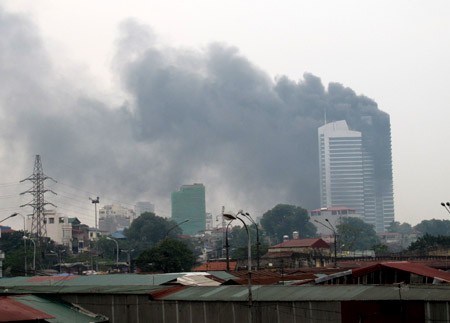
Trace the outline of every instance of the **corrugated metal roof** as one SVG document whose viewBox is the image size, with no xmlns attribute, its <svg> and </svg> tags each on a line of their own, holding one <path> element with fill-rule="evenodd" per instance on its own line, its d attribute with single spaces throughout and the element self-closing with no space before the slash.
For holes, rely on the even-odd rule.
<svg viewBox="0 0 450 323">
<path fill-rule="evenodd" d="M 59 301 L 54 301 L 31 295 L 13 296 L 16 301 L 43 312 L 50 314 L 50 318 L 46 318 L 46 321 L 51 322 L 59 322 L 63 323 L 70 322 L 84 323 L 97 322 L 109 322 L 108 318 L 101 315 L 96 315 L 83 309 L 74 306 L 70 304 Z"/>
<path fill-rule="evenodd" d="M 71 322 L 85 323 L 94 322 L 108 322 L 107 318 L 103 316 L 94 314 L 83 309 L 74 306 L 70 304 L 59 301 L 55 301 L 40 297 L 31 295 L 22 295 L 18 296 L 0 297 L 0 322 L 32 321 L 44 319 L 49 322 L 62 322 L 60 323 Z"/>
<path fill-rule="evenodd" d="M 442 287 L 438 288 L 430 287 L 416 287 L 410 286 L 406 287 L 388 286 L 356 285 L 329 285 L 325 286 L 319 285 L 285 286 L 278 285 L 274 286 L 252 286 L 252 297 L 254 301 L 352 301 L 356 300 L 360 301 L 367 300 L 423 300 L 450 301 L 450 287 Z M 219 287 L 189 287 L 163 297 L 159 298 L 160 300 L 181 301 L 248 301 L 248 286 L 221 286 Z"/>
<path fill-rule="evenodd" d="M 179 277 L 185 276 L 185 273 L 144 275 L 130 274 L 95 275 L 87 276 L 45 276 L 4 278 L 0 279 L 0 294 L 23 293 L 39 292 L 48 293 L 117 293 L 140 294 L 146 293 L 163 288 L 161 285 L 174 281 Z"/>
<path fill-rule="evenodd" d="M 215 271 L 211 272 L 207 272 L 210 274 L 224 281 L 231 279 L 233 279 L 237 277 L 237 276 L 233 274 L 235 273 L 234 271 L 232 275 L 231 273 L 224 271 Z"/>
<path fill-rule="evenodd" d="M 225 262 L 219 261 L 221 262 L 207 262 L 200 265 L 192 269 L 192 271 L 225 271 L 227 268 L 227 263 Z M 229 267 L 232 271 L 236 270 L 237 265 L 237 261 L 230 261 L 229 263 Z"/>
<path fill-rule="evenodd" d="M 25 321 L 29 321 L 41 319 L 50 319 L 54 317 L 47 313 L 41 311 L 32 307 L 25 305 L 11 297 L 0 297 L 0 322 L 8 322 Z"/>
<path fill-rule="evenodd" d="M 391 268 L 403 271 L 412 273 L 418 275 L 432 278 L 436 278 L 441 281 L 450 282 L 450 273 L 429 267 L 419 263 L 413 263 L 405 261 L 398 261 L 396 262 L 384 262 L 367 266 L 362 268 L 355 269 L 354 268 L 352 272 L 353 276 L 361 276 L 373 271 L 379 270 L 379 269 L 384 267 Z"/>
</svg>

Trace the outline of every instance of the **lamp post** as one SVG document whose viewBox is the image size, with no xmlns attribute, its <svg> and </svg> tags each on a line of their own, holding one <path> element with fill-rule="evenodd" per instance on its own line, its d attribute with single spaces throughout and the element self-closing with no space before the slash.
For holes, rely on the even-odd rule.
<svg viewBox="0 0 450 323">
<path fill-rule="evenodd" d="M 33 244 L 33 249 L 34 247 L 33 252 L 33 273 L 35 276 L 36 270 L 36 244 L 34 240 L 34 239 L 28 237 L 24 235 L 23 238 L 25 240 L 30 240 Z"/>
<path fill-rule="evenodd" d="M 314 222 L 318 223 L 325 227 L 333 232 L 334 240 L 334 267 L 337 268 L 337 235 L 336 231 L 334 227 L 328 219 L 325 219 L 326 222 L 328 222 L 329 226 L 315 219 L 314 218 Z"/>
<path fill-rule="evenodd" d="M 170 231 L 171 231 L 177 227 L 181 226 L 180 225 L 185 223 L 189 221 L 191 219 L 187 219 L 182 221 L 178 223 L 177 223 L 168 229 L 165 234 L 165 239 L 167 239 Z"/>
<path fill-rule="evenodd" d="M 16 213 L 16 212 L 12 214 L 5 218 L 1 220 L 0 219 L 0 223 L 4 222 L 4 221 L 9 219 L 18 215 L 20 213 Z"/>
<path fill-rule="evenodd" d="M 27 255 L 26 246 L 26 242 L 24 239 L 24 275 L 27 276 Z M 23 221 L 23 236 L 25 236 L 26 228 L 26 220 L 24 215 L 20 213 L 17 214 L 22 217 Z"/>
<path fill-rule="evenodd" d="M 245 216 L 245 215 L 241 209 L 236 215 L 229 214 L 225 213 L 223 215 L 226 219 L 230 220 L 234 220 L 236 219 L 240 220 L 243 224 L 245 228 L 247 235 L 248 239 L 248 266 L 248 294 L 249 310 L 249 314 L 248 318 L 250 323 L 252 322 L 252 289 L 251 284 L 252 286 L 251 275 L 251 240 L 250 233 L 246 224 L 239 216 L 240 215 Z"/>
<path fill-rule="evenodd" d="M 260 265 L 260 247 L 259 234 L 259 230 L 258 225 L 250 215 L 247 211 L 244 215 L 251 221 L 254 225 L 256 229 L 256 268 L 258 272 Z"/>
<path fill-rule="evenodd" d="M 99 253 L 98 248 L 98 230 L 97 211 L 97 205 L 99 202 L 99 198 L 98 195 L 96 199 L 89 197 L 89 199 L 94 206 L 95 212 L 95 237 L 94 235 L 96 254 L 96 271 L 98 271 L 98 257 Z"/>
<path fill-rule="evenodd" d="M 448 213 L 450 213 L 450 202 L 441 202 L 441 205 L 445 208 Z"/>
<path fill-rule="evenodd" d="M 226 269 L 228 273 L 230 271 L 230 267 L 229 250 L 229 246 L 228 233 L 228 229 L 230 225 L 234 220 L 233 219 L 227 224 L 225 234 L 225 241 L 226 259 Z"/>
<path fill-rule="evenodd" d="M 114 239 L 110 237 L 106 237 L 107 240 L 110 240 L 115 242 L 116 244 L 116 265 L 118 271 L 119 269 L 119 248 L 117 240 Z"/>
<path fill-rule="evenodd" d="M 131 266 L 131 262 L 130 255 L 132 251 L 133 253 L 134 249 L 125 249 L 120 251 L 123 252 L 127 254 L 128 271 L 129 274 L 130 272 Z"/>
</svg>

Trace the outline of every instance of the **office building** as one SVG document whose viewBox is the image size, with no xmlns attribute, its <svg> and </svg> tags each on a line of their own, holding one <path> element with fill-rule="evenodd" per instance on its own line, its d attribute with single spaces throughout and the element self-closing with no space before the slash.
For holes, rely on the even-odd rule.
<svg viewBox="0 0 450 323">
<path fill-rule="evenodd" d="M 363 215 L 364 221 L 375 226 L 376 232 L 383 232 L 394 219 L 391 149 L 390 136 L 390 125 L 385 122 L 381 126 L 373 121 L 371 116 L 362 119 L 360 131 L 350 130 L 346 121 L 342 120 L 326 124 L 318 129 L 319 141 L 320 194 L 321 208 L 344 207 L 353 209 L 359 214 Z"/>
<path fill-rule="evenodd" d="M 135 213 L 136 217 L 138 217 L 143 213 L 149 212 L 150 213 L 155 213 L 155 205 L 147 201 L 138 201 L 140 202 L 136 202 L 135 209 Z"/>
<path fill-rule="evenodd" d="M 117 231 L 120 231 L 130 226 L 135 217 L 135 212 L 128 208 L 118 205 L 112 204 L 114 205 L 106 205 L 99 209 L 99 230 L 103 232 L 111 234 Z"/>
<path fill-rule="evenodd" d="M 205 188 L 203 184 L 196 183 L 192 185 L 185 185 L 181 186 L 180 190 L 172 193 L 171 199 L 172 213 L 171 219 L 175 222 L 180 223 L 186 220 L 190 220 L 182 224 L 181 228 L 184 234 L 190 235 L 194 235 L 205 230 L 206 222 L 205 190 Z"/>
</svg>

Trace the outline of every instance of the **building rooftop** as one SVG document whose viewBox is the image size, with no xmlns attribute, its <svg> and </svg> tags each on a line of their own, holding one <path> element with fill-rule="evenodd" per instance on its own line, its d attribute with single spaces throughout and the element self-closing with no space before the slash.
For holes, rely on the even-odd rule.
<svg viewBox="0 0 450 323">
<path fill-rule="evenodd" d="M 329 244 L 327 243 L 323 240 L 319 238 L 312 238 L 310 239 L 294 239 L 288 240 L 276 245 L 270 247 L 269 250 L 273 248 L 293 248 L 297 247 L 300 248 L 304 247 L 317 248 L 330 248 Z"/>
</svg>

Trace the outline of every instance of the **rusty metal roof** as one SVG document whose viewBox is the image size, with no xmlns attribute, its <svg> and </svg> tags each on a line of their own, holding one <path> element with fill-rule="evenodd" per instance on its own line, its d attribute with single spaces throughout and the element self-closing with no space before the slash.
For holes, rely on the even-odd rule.
<svg viewBox="0 0 450 323">
<path fill-rule="evenodd" d="M 80 308 L 64 302 L 52 300 L 37 296 L 31 295 L 20 295 L 16 296 L 0 297 L 0 322 L 36 321 L 45 319 L 46 322 L 77 322 L 81 323 L 100 322 L 108 322 L 107 318 L 101 315 L 97 315 Z"/>
<path fill-rule="evenodd" d="M 406 261 L 398 261 L 394 262 L 382 262 L 374 264 L 360 268 L 352 270 L 352 275 L 358 277 L 366 274 L 371 272 L 379 270 L 383 268 L 390 268 L 407 272 L 426 277 L 437 279 L 445 282 L 450 283 L 450 273 L 444 271 L 429 267 L 425 265 L 418 263 L 413 263 Z"/>
<path fill-rule="evenodd" d="M 29 321 L 41 319 L 49 319 L 55 317 L 51 315 L 41 311 L 29 306 L 25 305 L 11 297 L 0 297 L 0 322 L 6 322 Z"/>
</svg>

